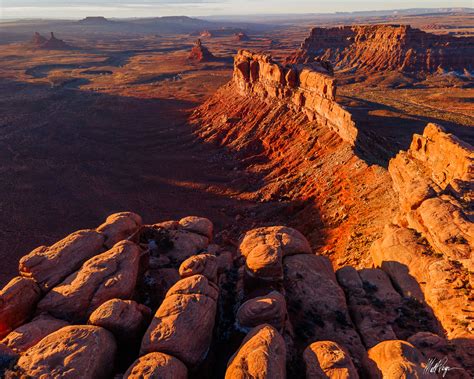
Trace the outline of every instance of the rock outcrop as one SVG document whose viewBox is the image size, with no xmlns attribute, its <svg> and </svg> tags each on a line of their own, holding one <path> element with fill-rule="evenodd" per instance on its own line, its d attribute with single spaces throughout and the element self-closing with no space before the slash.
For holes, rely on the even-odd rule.
<svg viewBox="0 0 474 379">
<path fill-rule="evenodd" d="M 473 345 L 472 302 L 472 279 L 470 273 L 473 269 L 473 261 L 472 252 L 474 229 L 471 219 L 472 215 L 474 151 L 473 147 L 447 133 L 439 125 L 429 124 L 422 135 L 414 135 L 412 144 L 407 152 L 402 151 L 390 161 L 389 170 L 393 180 L 393 185 L 399 196 L 400 206 L 398 214 L 392 222 L 386 225 L 382 238 L 376 241 L 370 249 L 374 263 L 385 271 L 399 291 L 406 296 L 428 304 L 439 321 L 447 336 L 452 340 L 454 355 L 469 367 L 474 365 Z"/>
<path fill-rule="evenodd" d="M 16 277 L 0 293 L 0 373 L 8 377 L 154 378 L 221 377 L 231 378 L 340 377 L 350 378 L 419 377 L 431 359 L 447 360 L 460 379 L 469 378 L 472 359 L 472 339 L 467 325 L 451 323 L 449 317 L 461 315 L 465 306 L 447 279 L 447 274 L 455 274 L 463 285 L 462 266 L 456 266 L 460 273 L 444 270 L 454 263 L 447 258 L 423 254 L 430 244 L 420 239 L 411 228 L 389 224 L 387 234 L 373 246 L 373 260 L 379 268 L 356 269 L 347 265 L 335 273 L 328 257 L 314 254 L 306 237 L 295 229 L 283 226 L 271 226 L 252 229 L 242 235 L 238 245 L 222 247 L 213 243 L 213 223 L 206 218 L 192 217 L 143 226 L 138 215 L 127 212 L 110 216 L 96 231 L 78 232 L 54 245 L 38 258 L 47 275 L 38 270 L 30 278 Z M 94 255 L 84 261 L 83 255 L 67 267 L 68 250 L 82 254 L 73 241 L 99 235 L 100 247 L 85 255 Z M 53 283 L 68 270 L 76 270 L 46 292 L 39 289 L 45 283 Z M 452 178 L 442 177 L 444 182 L 458 183 L 463 171 L 450 167 Z M 432 306 L 444 329 L 440 329 L 424 300 Z M 57 267 L 58 276 L 48 260 L 64 262 L 65 267 Z M 116 244 L 104 253 L 107 242 Z M 439 303 L 446 309 L 434 308 Z"/>
<path fill-rule="evenodd" d="M 341 27 L 325 28 L 316 27 L 312 29 L 309 37 L 305 39 L 298 51 L 288 57 L 287 63 L 298 63 L 311 64 L 316 59 L 328 60 L 338 69 L 355 69 L 367 72 L 400 71 L 407 73 L 419 75 L 440 72 L 446 72 L 455 71 L 461 74 L 474 71 L 474 63 L 468 58 L 474 54 L 474 37 L 457 37 L 446 35 L 435 35 L 413 28 L 408 25 L 354 25 Z"/>
<path fill-rule="evenodd" d="M 1 343 L 6 345 L 17 352 L 22 353 L 39 342 L 41 340 L 48 335 L 68 325 L 68 323 L 62 320 L 57 319 L 46 314 L 42 314 L 31 321 L 22 325 L 11 332 L 2 340 L 0 342 Z"/>
<path fill-rule="evenodd" d="M 47 42 L 47 39 L 39 33 L 37 32 L 35 32 L 35 33 L 30 41 L 30 43 L 32 46 L 37 48 L 42 46 L 43 44 Z"/>
<path fill-rule="evenodd" d="M 152 352 L 162 352 L 173 355 L 189 366 L 195 367 L 205 359 L 211 342 L 217 306 L 218 290 L 215 285 L 202 275 L 195 275 L 179 281 L 169 290 L 163 302 L 157 311 L 142 341 L 141 354 L 146 354 Z"/>
<path fill-rule="evenodd" d="M 412 345 L 406 341 L 392 340 L 388 340 L 380 343 L 368 351 L 369 356 L 376 364 L 383 378 L 413 378 L 417 379 L 428 378 L 434 379 L 438 376 L 423 371 L 426 365 L 426 360 L 420 352 Z"/>
<path fill-rule="evenodd" d="M 71 234 L 62 240 L 49 247 L 43 246 L 37 248 L 20 260 L 19 270 L 21 275 L 28 278 L 33 278 L 40 286 L 44 291 L 48 291 L 58 284 L 65 278 L 80 267 L 82 263 L 103 251 L 103 245 L 105 241 L 105 236 L 94 230 L 82 230 Z"/>
<path fill-rule="evenodd" d="M 47 293 L 38 305 L 38 310 L 47 312 L 58 318 L 76 322 L 85 321 L 90 314 L 106 301 L 115 298 L 130 299 L 133 295 L 137 280 L 139 266 L 140 250 L 137 245 L 129 241 L 121 241 L 111 249 L 90 259 L 76 272 L 67 277 L 64 281 Z"/>
<path fill-rule="evenodd" d="M 0 292 L 0 339 L 6 335 L 17 326 L 21 325 L 31 317 L 37 304 L 41 297 L 41 293 L 37 284 L 34 280 L 21 277 L 14 277 Z"/>
<path fill-rule="evenodd" d="M 59 39 L 55 37 L 53 32 L 51 32 L 50 38 L 42 43 L 41 45 L 37 46 L 39 48 L 49 50 L 69 50 L 73 48 L 72 46 L 68 44 L 63 40 Z"/>
<path fill-rule="evenodd" d="M 286 351 L 285 342 L 282 337 L 273 327 L 264 324 L 255 328 L 246 336 L 236 354 L 230 359 L 225 376 L 226 379 L 237 378 L 243 378 L 282 379 L 286 378 Z"/>
<path fill-rule="evenodd" d="M 347 142 L 354 144 L 357 136 L 357 127 L 350 113 L 335 101 L 336 89 L 335 81 L 328 66 L 321 63 L 306 67 L 299 65 L 283 66 L 275 62 L 267 55 L 255 54 L 241 49 L 235 57 L 234 62 L 234 72 L 233 79 L 238 89 L 245 95 L 254 95 L 268 100 L 283 101 L 289 106 L 303 112 L 311 120 L 316 120 L 321 124 L 328 126 L 335 131 Z"/>
<path fill-rule="evenodd" d="M 155 352 L 143 356 L 136 360 L 133 364 L 127 371 L 124 376 L 124 379 L 152 379 L 156 378 L 163 379 L 188 379 L 188 371 L 185 365 L 180 361 L 178 359 L 166 354 Z"/>
<path fill-rule="evenodd" d="M 188 57 L 188 59 L 196 62 L 205 62 L 212 61 L 216 59 L 214 55 L 203 45 L 200 39 L 197 39 Z"/>
<path fill-rule="evenodd" d="M 337 344 L 331 341 L 321 341 L 311 344 L 304 352 L 304 357 L 306 368 L 306 379 L 329 378 L 335 378 L 358 379 L 359 377 L 357 372 L 348 353 Z"/>
<path fill-rule="evenodd" d="M 84 378 L 99 379 L 109 377 L 113 370 L 116 345 L 113 335 L 104 329 L 94 326 L 67 326 L 43 338 L 40 342 L 29 349 L 21 356 L 17 364 L 19 374 L 29 377 L 38 378 L 43 377 L 66 378 Z"/>
</svg>

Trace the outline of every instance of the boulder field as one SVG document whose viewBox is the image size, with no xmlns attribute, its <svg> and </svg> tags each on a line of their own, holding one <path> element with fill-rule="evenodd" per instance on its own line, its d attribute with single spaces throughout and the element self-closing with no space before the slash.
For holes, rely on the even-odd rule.
<svg viewBox="0 0 474 379">
<path fill-rule="evenodd" d="M 421 239 L 426 231 L 407 217 L 431 199 L 444 200 L 454 183 L 469 179 L 463 168 L 450 168 L 443 177 L 433 174 L 443 163 L 424 160 L 417 141 L 422 141 L 422 150 L 459 149 L 469 155 L 463 144 L 435 125 L 429 125 L 422 136 L 416 136 L 404 162 L 419 165 L 418 175 L 403 182 L 426 180 L 433 190 L 408 210 L 406 203 L 415 200 L 402 198 L 398 224 L 388 223 L 384 236 L 373 244 L 373 267 L 361 269 L 345 266 L 335 272 L 329 258 L 314 253 L 303 233 L 287 226 L 271 226 L 252 229 L 242 235 L 236 248 L 223 247 L 213 243 L 214 227 L 210 220 L 194 216 L 144 226 L 139 215 L 128 211 L 112 215 L 98 228 L 75 232 L 53 245 L 40 247 L 21 259 L 19 274 L 0 291 L 0 370 L 5 377 L 104 378 L 368 378 L 437 377 L 425 369 L 432 359 L 446 359 L 449 366 L 459 368 L 446 373 L 449 378 L 468 378 L 472 369 L 472 325 L 467 312 L 465 322 L 453 320 L 465 313 L 466 290 L 440 283 L 446 279 L 446 269 L 460 285 L 468 278 L 462 273 L 469 260 L 462 259 L 454 265 L 453 254 L 466 258 L 470 251 L 455 249 L 470 233 L 457 237 L 455 246 L 449 246 L 451 240 Z M 396 157 L 391 164 L 391 172 L 400 159 Z M 433 233 L 434 222 L 425 227 Z M 423 179 L 420 172 L 432 173 Z M 446 289 L 442 295 L 436 288 Z"/>
</svg>

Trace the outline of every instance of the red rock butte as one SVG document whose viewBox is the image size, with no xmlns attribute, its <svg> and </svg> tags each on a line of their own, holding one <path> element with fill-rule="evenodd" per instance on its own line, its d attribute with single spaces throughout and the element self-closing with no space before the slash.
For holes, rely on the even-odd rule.
<svg viewBox="0 0 474 379">
<path fill-rule="evenodd" d="M 370 72 L 398 71 L 420 75 L 439 71 L 446 72 L 455 71 L 462 74 L 466 71 L 471 73 L 474 69 L 474 64 L 471 57 L 474 56 L 474 37 L 457 37 L 446 35 L 437 35 L 425 32 L 407 25 L 356 25 L 330 28 L 313 28 L 299 50 L 286 59 L 288 63 L 310 63 L 316 58 L 328 60 L 338 69 L 355 69 Z"/>
</svg>

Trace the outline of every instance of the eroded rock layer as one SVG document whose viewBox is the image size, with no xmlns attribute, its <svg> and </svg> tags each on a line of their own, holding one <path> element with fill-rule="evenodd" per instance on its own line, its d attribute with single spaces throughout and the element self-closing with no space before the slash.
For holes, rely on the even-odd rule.
<svg viewBox="0 0 474 379">
<path fill-rule="evenodd" d="M 399 71 L 418 75 L 436 72 L 444 72 L 455 71 L 461 74 L 474 71 L 474 64 L 471 58 L 474 53 L 474 37 L 457 37 L 446 35 L 436 35 L 412 28 L 408 25 L 354 25 L 341 27 L 325 28 L 316 27 L 312 29 L 309 37 L 302 43 L 301 48 L 287 59 L 287 63 L 312 63 L 316 59 L 328 60 L 339 69 L 356 69 L 368 72 Z"/>
</svg>

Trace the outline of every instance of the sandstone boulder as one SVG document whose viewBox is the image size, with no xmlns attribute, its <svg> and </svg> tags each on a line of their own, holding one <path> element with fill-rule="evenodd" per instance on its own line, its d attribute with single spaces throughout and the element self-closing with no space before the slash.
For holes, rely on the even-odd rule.
<svg viewBox="0 0 474 379">
<path fill-rule="evenodd" d="M 136 360 L 123 376 L 124 379 L 188 379 L 188 374 L 186 366 L 180 361 L 178 359 L 166 354 L 157 352 L 153 352 L 143 356 Z"/>
<path fill-rule="evenodd" d="M 184 261 L 181 265 L 179 269 L 179 273 L 182 278 L 184 278 L 198 274 L 203 275 L 210 280 L 215 283 L 217 282 L 218 266 L 218 260 L 216 256 L 209 254 L 200 254 L 198 255 L 192 256 Z"/>
<path fill-rule="evenodd" d="M 97 228 L 97 231 L 101 232 L 106 237 L 105 246 L 109 249 L 113 247 L 116 243 L 129 237 L 139 229 L 142 224 L 142 220 L 140 216 L 132 212 L 120 212 L 108 216 L 104 223 Z"/>
<path fill-rule="evenodd" d="M 284 256 L 299 254 L 311 254 L 311 248 L 307 240 L 301 233 L 294 229 L 281 226 L 267 227 L 253 229 L 245 234 L 239 246 L 239 252 L 246 260 L 246 269 L 249 274 L 265 280 L 281 280 L 283 277 L 283 271 L 282 260 Z"/>
<path fill-rule="evenodd" d="M 11 332 L 0 342 L 8 346 L 17 352 L 22 353 L 37 343 L 42 339 L 48 335 L 68 325 L 65 321 L 54 318 L 46 314 L 44 314 L 35 318 L 31 321 L 22 325 Z"/>
<path fill-rule="evenodd" d="M 90 315 L 88 323 L 97 326 L 102 327 L 112 332 L 117 339 L 123 341 L 137 338 L 151 316 L 151 312 L 149 308 L 143 305 L 131 300 L 111 299 L 100 306 Z"/>
<path fill-rule="evenodd" d="M 412 345 L 406 341 L 396 340 L 390 340 L 384 341 L 373 347 L 368 352 L 369 358 L 375 362 L 383 378 L 415 378 L 419 379 L 426 378 L 436 378 L 436 375 L 423 372 L 426 365 L 425 357 Z"/>
<path fill-rule="evenodd" d="M 105 239 L 104 235 L 93 230 L 82 230 L 71 234 L 53 245 L 49 247 L 43 246 L 37 248 L 27 255 L 21 258 L 19 265 L 20 274 L 25 277 L 32 278 L 39 284 L 42 290 L 47 291 L 59 283 L 70 274 L 79 269 L 83 262 L 103 251 L 103 246 Z"/>
<path fill-rule="evenodd" d="M 211 342 L 217 306 L 218 287 L 201 275 L 196 275 L 178 281 L 168 292 L 166 297 L 156 313 L 142 341 L 141 354 L 146 354 L 152 352 L 163 352 L 175 356 L 189 366 L 196 366 L 205 358 Z"/>
<path fill-rule="evenodd" d="M 204 252 L 207 248 L 209 244 L 209 239 L 203 235 L 188 231 L 180 228 L 176 230 L 170 230 L 169 233 L 170 240 L 172 244 L 172 248 L 167 251 L 167 256 L 174 260 L 179 264 L 188 258 L 194 255 Z"/>
<path fill-rule="evenodd" d="M 348 352 L 343 348 L 334 342 L 330 341 L 319 341 L 313 343 L 306 348 L 303 354 L 303 356 L 306 366 L 306 378 L 309 379 L 329 378 L 338 379 L 355 379 L 359 378 L 357 371 L 354 366 Z"/>
<path fill-rule="evenodd" d="M 307 344 L 316 339 L 333 341 L 348 349 L 356 365 L 360 366 L 364 360 L 366 353 L 358 334 L 355 330 L 349 314 L 344 293 L 338 284 L 330 262 L 326 257 L 307 254 L 302 254 L 285 257 L 284 264 L 286 273 L 284 283 L 288 305 L 291 310 L 290 316 L 297 338 Z"/>
<path fill-rule="evenodd" d="M 36 305 L 40 299 L 41 295 L 40 289 L 34 280 L 21 277 L 14 277 L 0 292 L 0 338 L 3 337 L 16 327 L 22 324 L 30 318 L 35 309 Z"/>
<path fill-rule="evenodd" d="M 213 224 L 209 219 L 200 217 L 193 216 L 189 216 L 179 220 L 179 225 L 185 230 L 198 234 L 202 235 L 208 238 L 209 242 L 212 240 L 213 234 Z"/>
<path fill-rule="evenodd" d="M 378 291 L 376 283 L 380 280 L 376 279 L 380 274 L 377 270 L 374 274 L 365 273 L 364 277 L 370 281 L 363 283 L 362 279 L 356 269 L 350 266 L 345 266 L 336 272 L 338 281 L 345 293 L 352 318 L 366 347 L 370 348 L 382 341 L 390 339 L 397 339 L 391 325 L 393 317 L 389 318 L 381 312 L 385 310 L 392 312 L 394 306 L 399 304 L 399 300 L 397 303 L 386 303 L 379 299 L 384 297 L 379 295 L 374 297 L 374 292 Z M 383 285 L 387 285 L 388 276 L 382 280 Z M 366 293 L 365 287 L 371 292 Z M 381 286 L 383 294 L 383 286 Z M 377 277 L 375 279 L 371 276 Z"/>
<path fill-rule="evenodd" d="M 56 317 L 75 322 L 85 321 L 94 310 L 106 301 L 113 298 L 130 299 L 134 292 L 139 268 L 140 248 L 131 241 L 122 241 L 106 252 L 92 258 L 85 263 L 80 270 L 69 276 L 60 284 L 52 289 L 38 304 L 38 309 L 49 313 Z"/>
<path fill-rule="evenodd" d="M 113 335 L 104 329 L 94 326 L 67 326 L 47 336 L 24 353 L 19 360 L 17 365 L 19 374 L 37 378 L 81 378 L 100 379 L 109 377 L 113 370 L 116 345 Z"/>
<path fill-rule="evenodd" d="M 241 305 L 237 312 L 236 319 L 239 327 L 248 330 L 262 324 L 269 324 L 277 330 L 282 332 L 287 317 L 286 302 L 284 296 L 276 291 L 272 291 L 267 295 L 261 296 L 248 300 Z"/>
<path fill-rule="evenodd" d="M 281 335 L 272 327 L 264 324 L 255 328 L 246 336 L 238 350 L 230 359 L 225 376 L 226 379 L 248 378 L 263 379 L 275 379 L 286 378 L 286 347 L 285 342 Z"/>
</svg>

